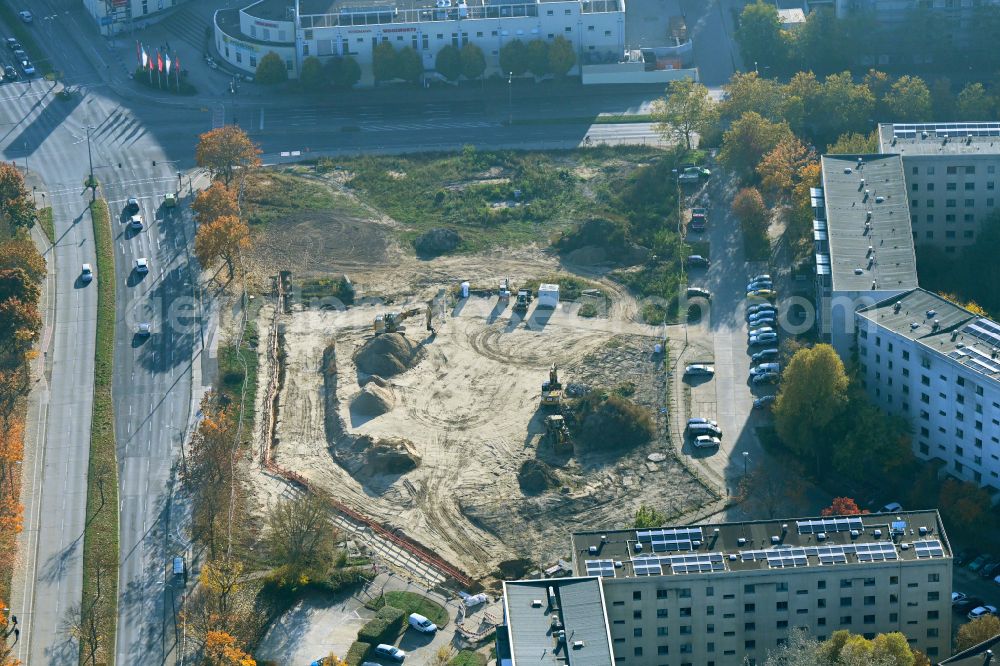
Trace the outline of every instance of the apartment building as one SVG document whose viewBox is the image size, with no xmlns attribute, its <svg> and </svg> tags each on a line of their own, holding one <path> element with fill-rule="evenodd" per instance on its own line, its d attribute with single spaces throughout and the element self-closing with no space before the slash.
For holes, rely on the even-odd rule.
<svg viewBox="0 0 1000 666">
<path fill-rule="evenodd" d="M 102 35 L 113 35 L 125 31 L 143 28 L 148 24 L 162 17 L 164 12 L 186 0 L 84 0 L 83 5 L 96 22 Z"/>
<path fill-rule="evenodd" d="M 823 155 L 822 160 L 822 187 L 812 191 L 816 269 L 816 328 L 835 348 L 844 359 L 849 358 L 854 341 L 854 311 L 917 287 L 916 262 L 901 158 L 897 155 Z"/>
<path fill-rule="evenodd" d="M 572 537 L 574 578 L 505 583 L 506 643 L 499 651 L 511 666 L 577 664 L 577 656 L 605 655 L 608 639 L 614 664 L 661 666 L 712 666 L 739 663 L 763 663 L 769 651 L 784 643 L 791 629 L 799 626 L 821 641 L 840 628 L 867 636 L 894 631 L 905 633 L 911 645 L 934 659 L 948 655 L 951 633 L 951 549 L 937 511 L 918 511 L 887 514 L 696 525 L 666 528 L 575 533 Z M 597 581 L 598 587 L 575 588 L 567 597 L 563 585 L 576 586 L 583 581 Z"/>
<path fill-rule="evenodd" d="M 859 368 L 866 389 L 880 409 L 905 417 L 912 424 L 914 453 L 922 460 L 940 460 L 949 474 L 994 490 L 1000 489 L 1000 324 L 972 313 L 934 294 L 921 289 L 916 289 L 855 312 Z"/>
<path fill-rule="evenodd" d="M 958 249 L 973 242 L 984 221 L 998 211 L 1000 171 L 1000 122 L 982 122 L 976 123 L 881 123 L 878 128 L 880 152 L 901 155 L 914 242 L 919 245 L 938 245 L 947 253 L 956 253 Z"/>
</svg>

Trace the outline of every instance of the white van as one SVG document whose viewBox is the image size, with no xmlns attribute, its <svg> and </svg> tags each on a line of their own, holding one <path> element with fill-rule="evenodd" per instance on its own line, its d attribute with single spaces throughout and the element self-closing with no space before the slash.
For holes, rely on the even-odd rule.
<svg viewBox="0 0 1000 666">
<path fill-rule="evenodd" d="M 409 617 L 409 625 L 418 631 L 424 633 L 433 633 L 437 631 L 437 626 L 424 616 L 417 613 L 411 613 Z"/>
</svg>

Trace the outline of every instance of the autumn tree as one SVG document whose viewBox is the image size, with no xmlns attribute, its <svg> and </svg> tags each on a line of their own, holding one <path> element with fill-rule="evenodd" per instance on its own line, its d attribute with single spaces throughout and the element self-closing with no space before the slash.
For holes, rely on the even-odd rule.
<svg viewBox="0 0 1000 666">
<path fill-rule="evenodd" d="M 1000 618 L 994 615 L 986 615 L 961 625 L 958 631 L 956 642 L 956 651 L 960 652 L 990 639 L 1000 634 Z"/>
<path fill-rule="evenodd" d="M 500 68 L 504 74 L 512 74 L 515 76 L 522 76 L 528 69 L 527 51 L 524 42 L 518 39 L 514 39 L 503 45 L 500 49 L 499 56 Z"/>
<path fill-rule="evenodd" d="M 269 560 L 279 568 L 279 575 L 286 583 L 317 578 L 325 573 L 334 561 L 339 534 L 330 521 L 330 507 L 321 496 L 314 493 L 294 500 L 280 500 L 268 511 L 265 541 Z"/>
<path fill-rule="evenodd" d="M 9 269 L 0 269 L 0 302 L 10 298 L 17 298 L 24 302 L 37 303 L 40 296 L 40 289 L 37 283 L 31 280 L 26 271 L 21 268 L 11 268 Z"/>
<path fill-rule="evenodd" d="M 786 231 L 786 239 L 794 246 L 801 246 L 812 247 L 813 240 L 812 231 L 812 221 L 814 217 L 812 206 L 811 188 L 820 187 L 822 170 L 820 162 L 816 161 L 801 167 L 796 175 L 796 183 L 793 189 L 791 207 L 787 214 L 788 225 Z"/>
<path fill-rule="evenodd" d="M 857 506 L 856 502 L 853 498 L 845 497 L 835 497 L 829 507 L 825 508 L 821 511 L 821 516 L 859 515 L 868 513 L 868 510 L 863 511 Z"/>
<path fill-rule="evenodd" d="M 876 133 L 874 131 L 867 136 L 856 132 L 852 132 L 840 135 L 834 143 L 828 145 L 826 154 L 872 154 L 878 152 L 878 142 Z"/>
<path fill-rule="evenodd" d="M 739 220 L 744 233 L 755 235 L 766 234 L 769 223 L 769 213 L 762 196 L 756 188 L 742 188 L 734 197 L 731 206 L 734 216 Z"/>
<path fill-rule="evenodd" d="M 565 76 L 573 67 L 576 63 L 576 52 L 571 42 L 562 35 L 557 35 L 555 39 L 549 45 L 547 57 L 548 60 L 547 65 L 549 73 L 557 77 Z"/>
<path fill-rule="evenodd" d="M 990 495 L 976 483 L 963 481 L 948 477 L 941 485 L 937 505 L 944 519 L 949 526 L 949 530 L 960 535 L 970 535 L 975 534 L 980 523 L 991 516 L 991 506 Z"/>
<path fill-rule="evenodd" d="M 30 194 L 25 187 L 23 177 L 16 167 L 6 162 L 0 162 L 0 221 L 4 222 L 11 229 L 23 228 L 30 229 L 34 224 L 37 218 L 37 213 Z"/>
<path fill-rule="evenodd" d="M 247 225 L 238 218 L 230 215 L 225 215 L 199 226 L 195 239 L 194 246 L 195 255 L 202 267 L 207 268 L 220 259 L 224 260 L 228 269 L 230 279 L 234 278 L 235 263 L 241 251 L 248 249 L 250 245 L 249 229 Z"/>
<path fill-rule="evenodd" d="M 226 186 L 229 187 L 236 170 L 246 171 L 257 168 L 261 163 L 259 156 L 261 152 L 258 146 L 254 144 L 242 129 L 233 125 L 226 125 L 200 135 L 196 151 L 196 162 L 199 167 L 207 168 L 213 176 L 221 176 Z"/>
<path fill-rule="evenodd" d="M 653 117 L 657 120 L 656 131 L 667 140 L 679 142 L 683 142 L 689 151 L 692 147 L 692 136 L 702 133 L 716 123 L 717 115 L 715 105 L 711 99 L 707 87 L 688 78 L 670 81 L 663 99 L 657 100 L 653 108 Z"/>
<path fill-rule="evenodd" d="M 724 133 L 722 146 L 718 158 L 723 165 L 737 173 L 744 180 L 751 179 L 762 156 L 768 153 L 784 140 L 789 138 L 792 134 L 786 122 L 775 123 L 767 120 L 755 112 L 749 112 L 744 114 L 731 125 L 730 129 Z"/>
<path fill-rule="evenodd" d="M 640 505 L 635 514 L 633 526 L 636 528 L 647 528 L 660 527 L 666 524 L 666 517 L 663 513 L 652 507 L 645 505 Z"/>
<path fill-rule="evenodd" d="M 787 66 L 789 54 L 789 43 L 781 28 L 776 7 L 773 3 L 757 0 L 756 2 L 748 4 L 743 8 L 735 35 L 739 46 L 745 68 L 758 70 L 769 67 L 776 74 L 784 72 Z"/>
<path fill-rule="evenodd" d="M 106 633 L 102 628 L 108 619 L 107 604 L 88 602 L 84 604 L 77 604 L 69 608 L 67 612 L 68 629 L 70 634 L 79 641 L 81 654 L 80 663 L 85 665 L 94 666 L 106 662 L 108 647 L 106 643 Z"/>
<path fill-rule="evenodd" d="M 0 642 L 0 666 L 21 666 L 21 662 L 15 658 L 15 643 L 9 643 L 5 639 Z M 7 613 L 0 613 L 0 635 L 6 637 L 11 631 Z M 7 607 L 6 601 L 0 598 L 0 607 L 5 608 Z"/>
<path fill-rule="evenodd" d="M 38 340 L 42 325 L 41 317 L 35 304 L 12 297 L 0 302 L 0 347 L 15 355 L 25 352 Z"/>
<path fill-rule="evenodd" d="M 46 274 L 46 263 L 29 238 L 17 237 L 0 242 L 0 269 L 22 269 L 34 282 L 41 282 Z"/>
<path fill-rule="evenodd" d="M 22 363 L 8 368 L 0 368 L 0 414 L 6 427 L 19 398 L 28 393 L 30 386 L 30 378 L 27 365 Z"/>
<path fill-rule="evenodd" d="M 224 216 L 233 216 L 238 217 L 240 212 L 235 193 L 220 182 L 216 181 L 212 183 L 210 187 L 198 193 L 190 207 L 194 212 L 198 224 L 205 224 Z"/>
<path fill-rule="evenodd" d="M 288 73 L 285 62 L 276 52 L 271 51 L 264 55 L 259 61 L 256 70 L 255 81 L 263 85 L 271 85 L 284 82 L 288 79 Z"/>
<path fill-rule="evenodd" d="M 764 155 L 756 169 L 763 189 L 773 196 L 780 198 L 786 198 L 792 196 L 792 189 L 795 182 L 795 177 L 803 166 L 816 160 L 815 154 L 811 151 L 794 135 L 788 135 L 781 140 L 771 151 Z"/>
<path fill-rule="evenodd" d="M 886 107 L 895 122 L 921 122 L 929 120 L 932 115 L 932 103 L 930 90 L 922 79 L 914 76 L 904 75 L 894 82 L 886 96 L 885 101 Z"/>
<path fill-rule="evenodd" d="M 217 601 L 219 610 L 224 618 L 231 609 L 231 600 L 235 593 L 239 591 L 240 583 L 244 570 L 243 564 L 234 557 L 225 555 L 215 560 L 211 560 L 204 563 L 200 573 L 199 580 L 210 593 L 214 595 Z"/>
<path fill-rule="evenodd" d="M 783 373 L 780 387 L 773 410 L 777 433 L 789 448 L 802 454 L 810 453 L 818 457 L 821 452 L 825 452 L 828 441 L 826 430 L 829 424 L 840 415 L 847 402 L 849 381 L 843 363 L 831 345 L 818 344 L 813 347 L 799 350 L 791 359 Z"/>
<path fill-rule="evenodd" d="M 486 67 L 485 55 L 479 46 L 470 41 L 461 48 L 460 55 L 462 74 L 465 78 L 470 80 L 479 79 L 485 71 Z"/>
<path fill-rule="evenodd" d="M 763 78 L 752 72 L 735 72 L 729 82 L 723 86 L 725 93 L 724 100 L 719 105 L 720 114 L 723 120 L 732 122 L 749 112 L 753 112 L 770 121 L 777 122 L 787 118 L 788 93 L 781 83 L 773 79 Z M 815 78 L 812 74 L 800 73 L 792 81 L 811 87 L 816 86 Z"/>
<path fill-rule="evenodd" d="M 545 40 L 537 39 L 527 42 L 525 57 L 528 71 L 536 77 L 540 77 L 545 76 L 548 72 L 548 57 L 549 45 Z"/>
<path fill-rule="evenodd" d="M 457 81 L 462 73 L 462 67 L 461 54 L 459 50 L 455 45 L 447 44 L 437 52 L 435 59 L 435 70 L 449 81 Z"/>
<path fill-rule="evenodd" d="M 206 663 L 212 666 L 256 666 L 256 662 L 250 655 L 237 645 L 236 639 L 227 632 L 215 630 L 207 632 L 204 650 Z"/>
</svg>

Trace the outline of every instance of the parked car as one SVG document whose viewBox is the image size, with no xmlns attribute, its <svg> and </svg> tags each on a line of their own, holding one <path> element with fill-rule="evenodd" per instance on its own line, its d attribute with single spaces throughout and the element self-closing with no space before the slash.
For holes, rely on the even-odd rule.
<svg viewBox="0 0 1000 666">
<path fill-rule="evenodd" d="M 147 322 L 143 322 L 138 324 L 136 331 L 136 335 L 140 337 L 149 337 L 151 334 L 151 324 Z"/>
<path fill-rule="evenodd" d="M 774 290 L 770 289 L 757 289 L 747 293 L 747 298 L 758 298 L 770 300 L 775 298 L 777 294 Z"/>
<path fill-rule="evenodd" d="M 773 289 L 773 283 L 769 280 L 754 280 L 747 284 L 746 291 L 750 292 L 762 289 Z"/>
<path fill-rule="evenodd" d="M 173 208 L 177 206 L 177 197 L 175 193 L 168 193 L 164 195 L 164 199 L 163 206 L 166 208 Z"/>
<path fill-rule="evenodd" d="M 897 502 L 890 502 L 882 507 L 880 510 L 883 513 L 895 513 L 904 510 L 901 504 Z"/>
<path fill-rule="evenodd" d="M 778 382 L 780 377 L 779 373 L 769 372 L 758 374 L 752 377 L 751 381 L 753 385 L 757 385 L 774 384 Z"/>
<path fill-rule="evenodd" d="M 688 298 L 699 298 L 711 299 L 712 293 L 705 289 L 697 287 L 688 287 L 686 292 Z"/>
<path fill-rule="evenodd" d="M 684 376 L 710 376 L 714 375 L 715 370 L 714 366 L 705 364 L 693 364 L 685 367 Z"/>
<path fill-rule="evenodd" d="M 694 166 L 690 166 L 683 169 L 683 170 L 678 176 L 678 180 L 681 182 L 696 182 L 702 179 L 706 179 L 711 176 L 711 172 L 708 168 Z"/>
<path fill-rule="evenodd" d="M 1000 575 L 1000 560 L 994 560 L 989 562 L 980 569 L 979 574 L 982 579 L 993 579 L 995 576 Z"/>
<path fill-rule="evenodd" d="M 953 563 L 959 566 L 963 566 L 976 557 L 979 553 L 975 550 L 971 548 L 964 549 L 954 556 Z"/>
<path fill-rule="evenodd" d="M 94 276 L 91 264 L 87 263 L 83 263 L 81 272 L 80 279 L 83 283 L 87 283 L 91 282 Z"/>
<path fill-rule="evenodd" d="M 125 206 L 124 211 L 128 215 L 132 215 L 139 212 L 140 207 L 138 199 L 133 197 L 128 198 Z"/>
<path fill-rule="evenodd" d="M 410 626 L 422 633 L 435 633 L 437 630 L 437 626 L 426 617 L 417 613 L 411 613 L 408 620 Z"/>
<path fill-rule="evenodd" d="M 707 210 L 704 208 L 692 208 L 692 215 L 691 220 L 688 226 L 689 231 L 701 232 L 705 230 L 708 222 L 707 215 Z"/>
<path fill-rule="evenodd" d="M 686 262 L 689 267 L 708 267 L 710 263 L 709 259 L 700 255 L 691 255 L 687 257 Z"/>
<path fill-rule="evenodd" d="M 718 437 L 707 435 L 700 435 L 694 438 L 693 444 L 697 448 L 704 448 L 717 447 L 721 445 L 721 439 Z"/>
<path fill-rule="evenodd" d="M 972 620 L 989 615 L 996 615 L 997 611 L 996 607 L 991 605 L 983 605 L 975 608 L 970 611 L 967 616 L 971 620 Z"/>
<path fill-rule="evenodd" d="M 27 53 L 21 48 L 19 48 L 14 50 L 15 59 L 19 61 L 28 59 Z"/>
<path fill-rule="evenodd" d="M 770 349 L 766 349 L 755 353 L 751 356 L 752 363 L 759 363 L 778 358 L 779 354 L 779 350 L 774 348 Z"/>
<path fill-rule="evenodd" d="M 748 307 L 746 311 L 747 316 L 751 316 L 763 312 L 776 312 L 776 306 L 769 302 L 763 302 Z"/>
<path fill-rule="evenodd" d="M 21 67 L 24 73 L 28 76 L 35 75 L 36 71 L 33 65 L 29 60 L 25 59 L 20 62 Z"/>
<path fill-rule="evenodd" d="M 18 41 L 12 37 L 8 37 L 5 41 L 8 47 L 12 51 L 21 50 L 22 48 Z"/>
<path fill-rule="evenodd" d="M 970 562 L 967 567 L 970 571 L 975 572 L 979 571 L 989 560 L 992 557 L 988 554 L 981 554 Z"/>
<path fill-rule="evenodd" d="M 690 436 L 695 437 L 702 435 L 707 435 L 722 438 L 722 431 L 719 427 L 709 424 L 694 424 L 688 426 L 688 432 Z"/>
<path fill-rule="evenodd" d="M 31 12 L 26 10 L 21 10 L 18 14 L 20 18 L 24 23 L 29 24 L 33 22 L 33 16 Z"/>
<path fill-rule="evenodd" d="M 20 77 L 17 72 L 13 66 L 7 65 L 3 69 L 5 78 L 11 80 L 16 80 Z"/>
<path fill-rule="evenodd" d="M 774 312 L 767 311 L 769 312 L 763 312 L 750 316 L 747 321 L 748 325 L 752 327 L 756 327 L 762 325 L 772 325 L 776 323 L 776 316 Z"/>
<path fill-rule="evenodd" d="M 777 334 L 773 332 L 763 333 L 756 335 L 750 335 L 748 342 L 749 346 L 757 346 L 776 343 L 778 339 Z"/>
<path fill-rule="evenodd" d="M 148 264 L 148 259 L 144 257 L 135 259 L 135 269 L 137 273 L 143 274 L 148 273 L 149 269 Z"/>
<path fill-rule="evenodd" d="M 760 274 L 753 277 L 749 280 L 752 282 L 757 281 L 772 281 L 772 277 L 768 274 Z"/>
<path fill-rule="evenodd" d="M 753 402 L 753 408 L 758 409 L 762 409 L 771 405 L 775 402 L 777 396 L 773 395 L 766 395 L 755 399 Z"/>
<path fill-rule="evenodd" d="M 718 424 L 716 421 L 708 419 L 696 417 L 688 419 L 688 427 L 695 425 L 702 424 L 707 424 L 717 428 Z"/>
<path fill-rule="evenodd" d="M 951 601 L 953 605 L 960 602 L 964 601 L 968 598 L 966 594 L 958 591 L 953 591 L 951 594 Z"/>
<path fill-rule="evenodd" d="M 780 364 L 776 362 L 765 362 L 750 368 L 750 375 L 753 376 L 770 372 L 776 373 L 780 373 Z"/>
<path fill-rule="evenodd" d="M 971 610 L 984 604 L 984 600 L 978 597 L 966 597 L 965 599 L 953 603 L 952 606 L 954 612 L 965 614 Z"/>
<path fill-rule="evenodd" d="M 772 327 L 768 326 L 759 326 L 761 327 L 751 328 L 748 332 L 748 336 L 756 336 L 765 333 L 775 333 L 775 331 Z"/>
<path fill-rule="evenodd" d="M 374 648 L 373 655 L 381 657 L 386 657 L 400 662 L 404 660 L 407 654 L 402 650 L 392 645 L 386 644 L 379 644 Z"/>
</svg>

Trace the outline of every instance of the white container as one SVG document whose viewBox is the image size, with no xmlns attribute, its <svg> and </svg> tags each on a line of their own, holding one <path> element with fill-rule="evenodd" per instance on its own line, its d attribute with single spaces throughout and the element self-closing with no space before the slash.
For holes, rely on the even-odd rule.
<svg viewBox="0 0 1000 666">
<path fill-rule="evenodd" d="M 654 353 L 657 354 L 661 354 L 663 350 L 663 348 L 661 344 L 658 343 L 654 345 Z"/>
<path fill-rule="evenodd" d="M 470 283 L 466 281 L 467 282 L 462 282 L 460 287 L 461 289 L 461 298 L 468 298 L 470 291 Z"/>
<path fill-rule="evenodd" d="M 559 301 L 559 285 L 555 284 L 540 284 L 538 291 L 538 300 L 537 307 L 554 309 L 558 307 Z"/>
</svg>

